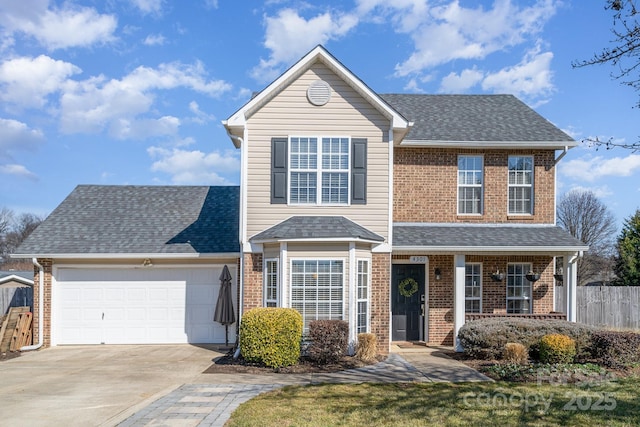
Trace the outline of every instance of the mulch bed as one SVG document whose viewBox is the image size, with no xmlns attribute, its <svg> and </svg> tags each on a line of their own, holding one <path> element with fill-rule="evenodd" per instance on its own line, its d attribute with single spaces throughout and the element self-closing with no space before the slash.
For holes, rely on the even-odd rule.
<svg viewBox="0 0 640 427">
<path fill-rule="evenodd" d="M 335 363 L 323 365 L 314 362 L 306 358 L 302 358 L 298 364 L 287 367 L 277 368 L 270 368 L 254 363 L 248 362 L 243 358 L 234 359 L 232 352 L 215 359 L 213 364 L 202 373 L 206 374 L 211 373 L 239 373 L 262 374 L 270 374 L 274 373 L 281 374 L 327 373 L 335 372 L 367 366 L 368 364 L 354 357 L 348 356 L 343 357 Z"/>
<path fill-rule="evenodd" d="M 19 357 L 21 353 L 17 351 L 12 352 L 10 351 L 6 352 L 0 353 L 0 362 L 18 357 Z"/>
</svg>

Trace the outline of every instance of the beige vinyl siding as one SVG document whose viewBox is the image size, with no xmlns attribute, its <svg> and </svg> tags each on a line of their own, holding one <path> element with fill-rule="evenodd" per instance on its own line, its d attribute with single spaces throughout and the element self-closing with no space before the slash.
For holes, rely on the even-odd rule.
<svg viewBox="0 0 640 427">
<path fill-rule="evenodd" d="M 294 215 L 342 215 L 384 237 L 388 238 L 389 208 L 389 149 L 388 134 L 390 122 L 378 111 L 340 78 L 321 63 L 316 63 L 308 70 L 247 119 L 248 139 L 247 204 L 247 239 L 252 236 Z M 270 204 L 270 162 L 271 138 L 290 136 L 337 136 L 368 139 L 367 185 L 367 204 L 348 206 L 297 206 Z M 305 94 L 310 83 L 321 78 L 332 86 L 332 96 L 328 104 L 320 107 L 310 104 Z"/>
</svg>

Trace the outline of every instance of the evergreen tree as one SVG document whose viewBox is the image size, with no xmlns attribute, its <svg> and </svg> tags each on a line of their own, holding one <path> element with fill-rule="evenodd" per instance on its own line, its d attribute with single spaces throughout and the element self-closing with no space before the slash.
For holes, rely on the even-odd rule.
<svg viewBox="0 0 640 427">
<path fill-rule="evenodd" d="M 615 284 L 625 286 L 640 286 L 640 208 L 630 217 L 626 219 L 617 243 L 618 249 L 618 254 L 614 271 L 618 277 Z"/>
</svg>

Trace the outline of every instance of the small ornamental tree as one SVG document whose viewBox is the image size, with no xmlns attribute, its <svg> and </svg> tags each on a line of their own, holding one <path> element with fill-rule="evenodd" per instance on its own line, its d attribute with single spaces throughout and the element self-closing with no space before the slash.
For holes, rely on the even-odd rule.
<svg viewBox="0 0 640 427">
<path fill-rule="evenodd" d="M 617 243 L 618 254 L 616 260 L 614 271 L 617 276 L 615 284 L 621 286 L 640 286 L 640 208 L 630 218 L 626 219 Z"/>
</svg>

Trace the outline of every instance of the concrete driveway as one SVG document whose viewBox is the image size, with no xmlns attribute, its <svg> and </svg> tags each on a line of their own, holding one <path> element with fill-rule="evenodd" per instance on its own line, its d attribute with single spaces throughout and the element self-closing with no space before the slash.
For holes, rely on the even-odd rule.
<svg viewBox="0 0 640 427">
<path fill-rule="evenodd" d="M 0 363 L 0 425 L 67 426 L 110 426 L 122 421 L 137 410 L 183 384 L 197 381 L 200 375 L 221 353 L 214 351 L 215 346 L 170 345 L 132 345 L 104 346 L 78 346 L 56 347 L 24 354 L 20 357 Z"/>
</svg>

